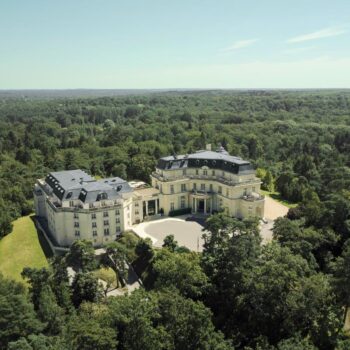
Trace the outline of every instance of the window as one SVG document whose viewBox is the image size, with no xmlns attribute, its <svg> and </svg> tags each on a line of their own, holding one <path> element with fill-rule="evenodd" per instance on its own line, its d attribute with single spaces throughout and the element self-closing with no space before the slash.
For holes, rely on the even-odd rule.
<svg viewBox="0 0 350 350">
<path fill-rule="evenodd" d="M 226 192 L 226 196 L 229 197 L 229 189 L 227 187 Z"/>
<path fill-rule="evenodd" d="M 93 236 L 96 237 L 98 235 L 96 230 L 93 230 Z"/>
<path fill-rule="evenodd" d="M 199 170 L 197 168 L 196 170 L 196 175 L 200 174 L 199 173 Z"/>
<path fill-rule="evenodd" d="M 211 184 L 209 185 L 210 191 L 211 192 L 213 192 L 213 184 Z"/>
<path fill-rule="evenodd" d="M 139 207 L 139 203 L 137 201 L 135 204 L 135 207 Z"/>
<path fill-rule="evenodd" d="M 186 208 L 185 207 L 185 196 L 181 196 L 180 207 L 182 209 Z"/>
<path fill-rule="evenodd" d="M 115 215 L 120 215 L 120 212 L 118 208 L 115 212 Z"/>
<path fill-rule="evenodd" d="M 74 218 L 76 219 L 80 218 L 79 217 L 78 213 L 74 213 Z"/>
<path fill-rule="evenodd" d="M 193 190 L 196 190 L 197 188 L 197 184 L 195 182 L 193 185 Z"/>
<path fill-rule="evenodd" d="M 135 210 L 135 214 L 138 215 L 139 215 L 139 210 Z"/>
<path fill-rule="evenodd" d="M 104 200 L 108 199 L 108 197 L 107 193 L 103 192 L 104 193 L 99 193 L 97 196 L 96 201 Z"/>
<path fill-rule="evenodd" d="M 93 203 L 89 203 L 89 207 L 91 210 L 94 206 Z"/>
<path fill-rule="evenodd" d="M 183 170 L 183 175 L 186 175 L 187 173 L 186 169 Z"/>
<path fill-rule="evenodd" d="M 184 192 L 186 191 L 186 184 L 181 184 L 181 191 Z"/>
<path fill-rule="evenodd" d="M 174 204 L 172 201 L 170 204 L 170 211 L 174 211 Z"/>
<path fill-rule="evenodd" d="M 173 195 L 174 191 L 174 185 L 170 185 L 170 191 Z"/>
<path fill-rule="evenodd" d="M 116 231 L 117 233 L 121 232 L 121 230 L 120 226 L 116 226 Z"/>
<path fill-rule="evenodd" d="M 109 215 L 107 211 L 103 212 L 103 217 L 108 217 Z"/>
<path fill-rule="evenodd" d="M 96 222 L 92 222 L 92 227 L 95 228 L 97 227 L 97 223 Z"/>
<path fill-rule="evenodd" d="M 116 223 L 120 223 L 120 218 L 116 218 Z"/>
<path fill-rule="evenodd" d="M 205 184 L 201 184 L 201 191 L 205 191 Z"/>
<path fill-rule="evenodd" d="M 69 201 L 69 206 L 72 207 L 74 206 L 74 201 Z"/>
<path fill-rule="evenodd" d="M 75 230 L 75 236 L 78 237 L 80 236 L 80 231 L 79 230 Z"/>
<path fill-rule="evenodd" d="M 215 170 L 212 170 L 212 176 L 215 176 Z"/>
<path fill-rule="evenodd" d="M 104 235 L 107 236 L 109 235 L 109 228 L 105 228 L 104 231 Z"/>
<path fill-rule="evenodd" d="M 104 225 L 107 226 L 109 225 L 109 221 L 108 220 L 104 220 Z"/>
<path fill-rule="evenodd" d="M 244 192 L 243 195 L 246 196 L 247 194 L 247 188 L 244 188 Z"/>
<path fill-rule="evenodd" d="M 222 186 L 218 186 L 218 193 L 221 194 L 222 192 Z"/>
<path fill-rule="evenodd" d="M 207 176 L 205 175 L 207 175 L 207 170 L 203 170 L 203 175 Z"/>
<path fill-rule="evenodd" d="M 74 227 L 79 227 L 79 222 L 74 222 Z"/>
<path fill-rule="evenodd" d="M 91 215 L 91 219 L 96 219 L 96 213 L 92 213 Z"/>
</svg>

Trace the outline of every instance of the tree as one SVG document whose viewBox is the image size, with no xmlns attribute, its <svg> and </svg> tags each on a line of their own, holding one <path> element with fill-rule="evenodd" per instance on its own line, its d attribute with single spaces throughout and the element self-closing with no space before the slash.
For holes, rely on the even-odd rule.
<svg viewBox="0 0 350 350">
<path fill-rule="evenodd" d="M 140 349 L 151 350 L 155 349 L 174 350 L 199 350 L 203 349 L 214 350 L 234 350 L 223 337 L 220 332 L 216 332 L 211 320 L 211 312 L 202 303 L 187 299 L 172 291 L 154 292 L 147 292 L 143 290 L 137 290 L 130 295 L 117 298 L 112 298 L 108 299 L 108 308 L 109 316 L 112 321 L 113 326 L 118 329 L 118 333 L 119 345 L 121 349 L 135 350 Z"/>
<path fill-rule="evenodd" d="M 0 206 L 0 239 L 4 236 L 8 234 L 12 231 L 13 226 L 12 224 L 12 220 L 10 216 L 7 212 L 4 207 Z"/>
<path fill-rule="evenodd" d="M 9 343 L 8 350 L 65 350 L 69 347 L 65 343 L 63 339 L 59 337 L 48 337 L 42 334 L 30 334 L 27 338 L 23 338 L 23 337 L 18 340 L 14 342 Z"/>
<path fill-rule="evenodd" d="M 159 289 L 168 288 L 173 288 L 178 289 L 179 293 L 185 297 L 188 297 L 193 299 L 197 299 L 201 297 L 207 288 L 207 278 L 201 268 L 199 257 L 196 253 L 187 253 L 179 254 L 167 252 L 159 252 L 154 259 L 152 267 L 155 274 L 155 288 Z"/>
<path fill-rule="evenodd" d="M 174 239 L 174 235 L 168 235 L 164 238 L 162 247 L 165 248 L 167 248 L 169 251 L 174 252 L 178 246 L 178 242 Z"/>
<path fill-rule="evenodd" d="M 77 270 L 81 270 L 83 272 L 88 272 L 93 270 L 96 268 L 96 264 L 93 245 L 91 241 L 83 240 L 75 240 L 71 246 L 69 251 L 66 256 L 66 263 L 70 266 Z"/>
<path fill-rule="evenodd" d="M 118 287 L 120 282 L 122 286 L 125 286 L 125 281 L 127 277 L 128 272 L 127 259 L 127 252 L 125 247 L 121 244 L 117 242 L 113 242 L 107 245 L 106 252 L 103 258 L 103 263 L 107 266 L 112 268 L 116 274 L 118 281 Z"/>
<path fill-rule="evenodd" d="M 307 339 L 301 339 L 301 338 L 297 336 L 291 338 L 285 339 L 278 343 L 277 348 L 277 350 L 317 350 L 317 348 Z"/>
<path fill-rule="evenodd" d="M 38 333 L 43 330 L 43 325 L 36 317 L 33 305 L 28 299 L 23 288 L 20 284 L 14 282 L 8 281 L 0 274 L 0 349 L 6 349 L 7 343 L 18 340 L 20 337 L 27 336 L 33 333 Z"/>
<path fill-rule="evenodd" d="M 346 240 L 342 254 L 337 259 L 334 265 L 334 279 L 335 291 L 337 295 L 340 302 L 344 309 L 343 320 L 344 324 L 347 316 L 348 309 L 350 306 L 350 296 L 349 292 L 350 284 L 350 240 Z"/>
<path fill-rule="evenodd" d="M 274 345 L 283 339 L 293 337 L 298 331 L 304 336 L 309 335 L 314 343 L 321 349 L 328 349 L 335 345 L 340 325 L 339 320 L 339 315 L 333 301 L 334 295 L 327 276 L 315 273 L 301 256 L 292 254 L 288 248 L 281 248 L 277 243 L 265 245 L 261 256 L 249 274 L 241 301 L 245 311 L 245 315 L 241 322 L 240 328 L 246 336 L 248 341 L 262 335 L 266 336 L 270 343 Z"/>
<path fill-rule="evenodd" d="M 68 336 L 72 345 L 72 349 L 77 350 L 107 350 L 116 349 L 117 343 L 117 335 L 115 330 L 110 327 L 100 324 L 97 319 L 83 317 L 84 313 L 81 317 L 73 317 L 70 321 L 68 328 Z"/>
<path fill-rule="evenodd" d="M 266 174 L 263 179 L 263 183 L 262 188 L 270 192 L 273 192 L 274 190 L 274 179 L 271 172 L 268 169 L 266 173 Z"/>
<path fill-rule="evenodd" d="M 206 233 L 203 235 L 205 240 L 204 248 L 202 256 L 202 264 L 204 271 L 208 277 L 212 287 L 209 294 L 206 299 L 206 304 L 211 308 L 214 313 L 216 326 L 233 339 L 235 335 L 237 327 L 246 316 L 246 311 L 241 301 L 242 294 L 245 290 L 245 283 L 247 275 L 256 264 L 257 260 L 261 253 L 261 239 L 256 221 L 240 221 L 226 216 L 222 213 L 211 216 L 206 223 Z"/>
<path fill-rule="evenodd" d="M 63 311 L 58 305 L 56 301 L 55 295 L 49 286 L 45 285 L 42 289 L 40 294 L 39 301 L 38 315 L 42 322 L 46 323 L 46 328 L 45 330 L 46 334 L 55 335 L 59 334 L 61 331 L 63 323 Z"/>
<path fill-rule="evenodd" d="M 97 279 L 90 273 L 77 273 L 73 281 L 72 286 L 72 301 L 75 307 L 79 307 L 80 304 L 84 301 L 97 302 L 102 295 L 102 291 Z"/>
<path fill-rule="evenodd" d="M 44 287 L 48 284 L 51 273 L 48 268 L 43 268 L 39 269 L 26 267 L 23 270 L 21 274 L 23 278 L 27 279 L 30 285 L 29 291 L 31 296 L 32 301 L 36 310 L 38 310 L 40 305 L 40 301 L 39 301 L 41 293 Z"/>
</svg>

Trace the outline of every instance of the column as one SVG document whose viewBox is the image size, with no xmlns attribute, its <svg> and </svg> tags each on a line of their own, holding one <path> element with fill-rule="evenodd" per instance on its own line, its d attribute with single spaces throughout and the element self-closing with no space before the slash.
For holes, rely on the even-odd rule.
<svg viewBox="0 0 350 350">
<path fill-rule="evenodd" d="M 204 214 L 206 214 L 207 201 L 208 200 L 204 199 Z"/>
<path fill-rule="evenodd" d="M 155 199 L 155 214 L 158 214 L 158 206 L 157 199 Z"/>
<path fill-rule="evenodd" d="M 146 216 L 148 216 L 148 202 L 146 199 Z"/>
</svg>

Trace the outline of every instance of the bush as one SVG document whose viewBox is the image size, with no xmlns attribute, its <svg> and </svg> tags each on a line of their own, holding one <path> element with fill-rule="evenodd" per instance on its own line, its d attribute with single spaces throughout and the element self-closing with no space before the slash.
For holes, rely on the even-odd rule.
<svg viewBox="0 0 350 350">
<path fill-rule="evenodd" d="M 169 216 L 171 217 L 183 215 L 192 213 L 191 212 L 191 208 L 182 208 L 184 209 L 180 209 L 174 210 L 169 212 Z"/>
</svg>

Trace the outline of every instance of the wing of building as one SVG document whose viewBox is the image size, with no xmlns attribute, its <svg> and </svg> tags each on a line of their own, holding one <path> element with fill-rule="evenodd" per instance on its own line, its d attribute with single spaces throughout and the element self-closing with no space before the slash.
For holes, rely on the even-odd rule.
<svg viewBox="0 0 350 350">
<path fill-rule="evenodd" d="M 155 172 L 151 174 L 152 186 L 160 190 L 159 199 L 165 215 L 169 215 L 171 211 L 188 208 L 194 213 L 200 213 L 209 214 L 216 211 L 224 210 L 230 216 L 241 218 L 252 216 L 263 217 L 264 213 L 264 197 L 260 192 L 261 180 L 255 176 L 255 171 L 250 163 L 238 157 L 231 156 L 223 147 L 219 147 L 216 151 L 204 150 L 191 154 L 165 157 L 160 159 Z"/>
<path fill-rule="evenodd" d="M 260 193 L 260 179 L 256 178 L 254 169 L 250 163 L 237 157 L 231 156 L 221 147 L 216 151 L 204 150 L 191 154 L 165 157 L 160 159 L 155 170 L 151 175 L 152 187 L 142 182 L 136 181 L 128 182 L 120 178 L 116 177 L 97 180 L 81 170 L 73 170 L 48 173 L 47 178 L 37 180 L 34 190 L 34 198 L 36 215 L 44 221 L 49 233 L 59 246 L 70 246 L 75 239 L 87 239 L 93 241 L 95 246 L 100 246 L 116 238 L 121 232 L 131 229 L 133 224 L 162 215 L 173 215 L 187 212 L 192 213 L 209 214 L 223 209 L 228 215 L 240 218 L 251 216 L 263 217 L 264 211 L 264 198 Z"/>
</svg>

